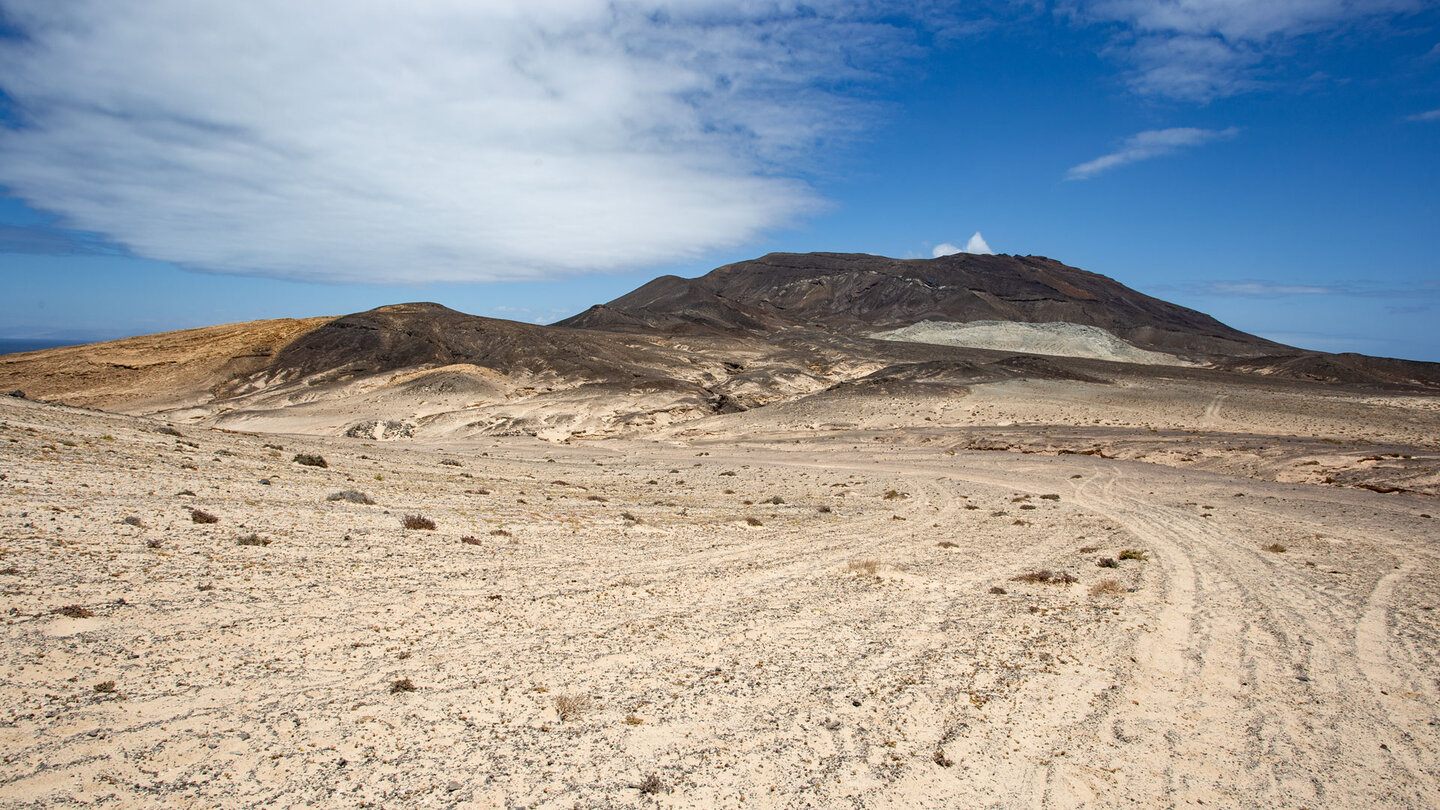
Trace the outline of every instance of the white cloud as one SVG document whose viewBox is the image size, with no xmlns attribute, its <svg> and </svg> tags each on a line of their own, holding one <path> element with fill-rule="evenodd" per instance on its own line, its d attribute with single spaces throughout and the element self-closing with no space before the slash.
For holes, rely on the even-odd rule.
<svg viewBox="0 0 1440 810">
<path fill-rule="evenodd" d="M 1222 130 L 1211 130 L 1195 128 L 1177 128 L 1144 131 L 1127 138 L 1119 150 L 1071 168 L 1066 174 L 1066 180 L 1081 180 L 1088 179 L 1110 170 L 1127 164 L 1171 154 L 1179 149 L 1197 146 L 1217 140 L 1234 137 L 1240 130 L 1232 127 Z"/>
<path fill-rule="evenodd" d="M 1123 26 L 1116 40 L 1116 49 L 1133 67 L 1131 86 L 1141 93 L 1203 102 L 1259 87 L 1267 72 L 1291 61 L 1304 36 L 1320 34 L 1352 35 L 1367 22 L 1387 20 L 1425 7 L 1426 0 L 1073 0 L 1065 6 L 1077 20 Z"/>
<path fill-rule="evenodd" d="M 1440 109 L 1435 109 L 1412 115 L 1406 117 L 1406 121 L 1419 122 L 1426 122 L 1440 120 Z"/>
<path fill-rule="evenodd" d="M 977 231 L 967 242 L 963 248 L 947 242 L 937 244 L 932 250 L 932 256 L 936 258 L 960 253 L 975 254 L 993 254 L 993 251 L 986 242 L 981 233 Z"/>
<path fill-rule="evenodd" d="M 188 0 L 1 0 L 8 24 L 25 36 L 0 39 L 0 86 L 13 102 L 23 125 L 0 132 L 0 173 L 10 194 L 62 217 L 65 226 L 98 233 L 141 255 L 208 270 L 302 279 L 389 282 L 492 280 L 642 267 L 744 242 L 815 209 L 820 201 L 802 177 L 807 155 L 866 117 L 860 103 L 820 87 L 863 86 L 887 61 L 915 50 L 904 28 L 883 21 L 884 3 L 687 0 L 445 0 L 411 4 L 273 0 L 202 4 Z"/>
</svg>

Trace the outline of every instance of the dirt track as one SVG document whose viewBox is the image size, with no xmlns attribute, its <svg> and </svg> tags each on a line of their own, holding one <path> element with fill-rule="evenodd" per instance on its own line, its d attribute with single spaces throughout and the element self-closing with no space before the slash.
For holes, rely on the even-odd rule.
<svg viewBox="0 0 1440 810">
<path fill-rule="evenodd" d="M 1425 807 L 1440 803 L 1437 581 L 1435 498 L 1286 483 L 1091 456 L 955 451 L 858 430 L 561 446 L 520 439 L 409 445 L 184 430 L 179 438 L 155 433 L 155 423 L 11 401 L 0 403 L 0 458 L 6 623 L 0 698 L 0 804 L 7 806 L 672 806 L 1055 807 L 1096 806 Z M 1020 583 L 1012 578 L 1043 567 L 1078 577 L 1072 585 Z M 398 518 L 414 511 L 435 519 L 438 531 L 404 531 Z M 373 507 L 325 498 L 350 487 L 368 493 Z M 296 452 L 324 454 L 328 469 L 293 464 Z M 1096 566 L 1126 549 L 1145 550 L 1149 558 Z M 73 604 L 95 615 L 70 619 L 52 611 Z M 194 524 L 190 509 L 215 513 L 217 524 Z M 1091 594 L 1108 577 L 1124 592 Z M 237 545 L 251 531 L 269 545 Z M 416 691 L 391 692 L 406 677 Z"/>
</svg>

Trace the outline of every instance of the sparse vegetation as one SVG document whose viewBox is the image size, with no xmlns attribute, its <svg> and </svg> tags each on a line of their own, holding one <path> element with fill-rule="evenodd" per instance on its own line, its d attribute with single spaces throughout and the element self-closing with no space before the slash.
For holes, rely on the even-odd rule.
<svg viewBox="0 0 1440 810">
<path fill-rule="evenodd" d="M 565 721 L 577 719 L 591 707 L 591 699 L 586 695 L 556 695 L 553 700 L 554 707 L 560 720 Z"/>
<path fill-rule="evenodd" d="M 326 501 L 344 501 L 357 504 L 367 505 L 371 505 L 375 502 L 368 495 L 360 491 L 352 489 L 348 489 L 337 492 L 331 494 L 326 497 Z"/>
<path fill-rule="evenodd" d="M 328 468 L 328 464 L 324 458 L 318 454 L 300 453 L 294 456 L 293 462 L 305 466 L 309 466 L 323 468 Z"/>
<path fill-rule="evenodd" d="M 143 521 L 139 516 L 126 516 L 122 521 L 124 524 L 140 528 L 146 527 Z"/>
<path fill-rule="evenodd" d="M 941 748 L 937 747 L 932 758 L 935 763 L 941 767 L 948 768 L 953 766 L 954 762 L 946 756 Z"/>
<path fill-rule="evenodd" d="M 778 496 L 772 496 L 767 502 L 774 505 L 780 505 L 785 503 L 784 499 L 777 495 Z"/>
<path fill-rule="evenodd" d="M 1068 585 L 1078 581 L 1077 577 L 1067 572 L 1055 572 L 1048 569 L 1036 569 L 1014 577 L 1013 581 L 1035 584 L 1049 584 Z"/>
<path fill-rule="evenodd" d="M 512 533 L 508 530 L 501 528 L 490 530 L 490 536 L 511 537 Z"/>
<path fill-rule="evenodd" d="M 867 576 L 875 576 L 880 565 L 879 560 L 869 559 L 863 559 L 861 560 L 854 560 L 848 563 L 847 570 Z"/>
<path fill-rule="evenodd" d="M 183 437 L 182 433 L 174 428 L 169 426 L 162 426 L 156 430 L 157 433 L 175 437 Z"/>
<path fill-rule="evenodd" d="M 162 541 L 157 538 L 152 538 L 146 541 L 147 548 L 154 549 L 158 549 L 162 547 Z"/>
<path fill-rule="evenodd" d="M 410 530 L 436 530 L 436 524 L 433 520 L 421 514 L 405 514 L 401 521 L 403 528 Z"/>
<path fill-rule="evenodd" d="M 1274 553 L 1283 553 L 1287 551 L 1286 546 L 1278 543 L 1273 543 L 1263 547 L 1263 550 Z"/>
<path fill-rule="evenodd" d="M 236 541 L 238 545 L 245 546 L 267 546 L 271 543 L 270 539 L 261 537 L 256 533 L 250 533 L 238 537 Z"/>
<path fill-rule="evenodd" d="M 393 681 L 389 690 L 391 694 L 414 692 L 417 688 L 409 678 L 405 677 Z"/>
<path fill-rule="evenodd" d="M 1101 568 L 1118 568 L 1119 564 L 1116 559 L 1108 557 L 1104 557 L 1097 560 L 1096 565 Z"/>
<path fill-rule="evenodd" d="M 820 505 L 817 510 L 819 513 L 826 514 L 832 513 L 833 509 L 828 505 Z"/>
<path fill-rule="evenodd" d="M 762 526 L 763 522 L 759 519 L 753 516 L 749 516 L 745 518 L 746 524 L 750 526 Z"/>
<path fill-rule="evenodd" d="M 68 605 L 54 610 L 53 613 L 69 618 L 88 618 L 94 615 L 92 611 L 85 607 L 80 605 Z"/>
<path fill-rule="evenodd" d="M 462 467 L 463 465 L 461 461 L 455 459 L 445 458 L 447 459 L 442 459 L 438 462 L 442 465 L 457 467 Z"/>
<path fill-rule="evenodd" d="M 191 516 L 192 522 L 199 524 L 213 524 L 219 522 L 219 518 L 215 515 L 206 511 L 199 509 L 191 509 Z"/>
<path fill-rule="evenodd" d="M 1058 494 L 1043 494 L 1039 496 L 1042 500 L 1057 501 L 1061 498 Z"/>
<path fill-rule="evenodd" d="M 110 694 L 116 692 L 116 683 L 112 680 L 107 680 L 93 685 L 93 692 L 101 694 Z"/>
<path fill-rule="evenodd" d="M 936 545 L 941 548 L 955 548 L 959 545 L 953 541 L 945 540 L 943 541 L 939 541 Z"/>
<path fill-rule="evenodd" d="M 1008 593 L 1006 589 L 1000 586 L 996 585 L 989 588 L 989 593 L 995 595 L 1004 595 Z"/>
<path fill-rule="evenodd" d="M 1079 553 L 1085 554 L 1092 553 L 1099 550 L 1100 547 L 1091 545 L 1092 546 L 1084 546 L 1078 549 Z"/>
<path fill-rule="evenodd" d="M 907 493 L 903 493 L 894 489 L 890 489 L 885 492 L 883 496 L 884 500 L 897 500 L 904 499 L 909 497 Z"/>
<path fill-rule="evenodd" d="M 640 793 L 650 795 L 658 794 L 664 792 L 668 792 L 669 789 L 665 782 L 660 778 L 658 774 L 652 772 L 645 777 L 640 783 L 635 786 Z"/>
<path fill-rule="evenodd" d="M 482 544 L 482 542 L 479 538 L 469 535 L 460 537 L 460 541 L 465 544 L 478 546 Z"/>
<path fill-rule="evenodd" d="M 1092 595 L 1098 596 L 1103 595 L 1122 595 L 1126 593 L 1126 589 L 1116 580 L 1112 578 L 1107 578 L 1099 581 L 1092 585 L 1089 592 Z"/>
<path fill-rule="evenodd" d="M 624 520 L 630 522 L 637 523 L 641 522 L 639 518 L 629 512 L 622 512 L 621 517 Z"/>
<path fill-rule="evenodd" d="M 1147 551 L 1136 549 L 1128 548 L 1121 551 L 1118 556 L 1120 561 L 1129 560 L 1145 561 L 1149 559 Z"/>
</svg>

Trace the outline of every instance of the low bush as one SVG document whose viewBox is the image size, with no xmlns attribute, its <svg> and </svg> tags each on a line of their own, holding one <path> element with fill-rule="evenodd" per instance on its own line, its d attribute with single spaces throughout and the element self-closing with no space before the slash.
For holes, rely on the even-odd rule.
<svg viewBox="0 0 1440 810">
<path fill-rule="evenodd" d="M 370 505 L 375 503 L 369 496 L 359 490 L 349 489 L 330 494 L 326 498 L 327 501 L 344 501 L 357 504 Z"/>
<path fill-rule="evenodd" d="M 1090 594 L 1095 595 L 1123 595 L 1127 591 L 1117 580 L 1108 578 L 1099 581 L 1090 587 Z"/>
<path fill-rule="evenodd" d="M 1148 552 L 1143 550 L 1133 549 L 1128 548 L 1121 551 L 1118 556 L 1120 560 L 1133 560 L 1144 561 L 1148 560 Z"/>
<path fill-rule="evenodd" d="M 199 524 L 213 524 L 219 522 L 219 518 L 215 515 L 200 509 L 191 509 L 191 516 L 192 522 Z"/>
<path fill-rule="evenodd" d="M 401 520 L 403 528 L 411 530 L 436 530 L 436 524 L 432 519 L 420 514 L 407 514 Z"/>
<path fill-rule="evenodd" d="M 323 468 L 328 468 L 328 464 L 324 458 L 317 454 L 299 453 L 294 456 L 293 462 L 305 466 L 309 466 Z"/>
</svg>

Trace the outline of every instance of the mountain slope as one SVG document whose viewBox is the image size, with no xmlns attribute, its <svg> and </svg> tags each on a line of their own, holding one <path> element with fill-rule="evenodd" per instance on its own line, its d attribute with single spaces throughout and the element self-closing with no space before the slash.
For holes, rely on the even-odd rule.
<svg viewBox="0 0 1440 810">
<path fill-rule="evenodd" d="M 1181 355 L 1242 357 L 1283 354 L 1295 350 L 1231 328 L 1202 313 L 1139 293 L 1105 276 L 1081 270 L 1044 257 L 958 254 L 934 259 L 901 260 L 862 254 L 776 254 L 725 266 L 696 279 L 663 276 L 626 295 L 561 322 L 561 326 L 622 331 L 658 330 L 673 333 L 738 333 L 808 327 L 859 335 L 901 328 L 925 321 L 967 322 L 976 320 L 1073 323 L 1101 328 L 1138 347 Z"/>
</svg>

